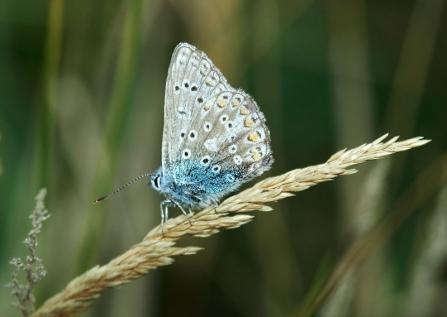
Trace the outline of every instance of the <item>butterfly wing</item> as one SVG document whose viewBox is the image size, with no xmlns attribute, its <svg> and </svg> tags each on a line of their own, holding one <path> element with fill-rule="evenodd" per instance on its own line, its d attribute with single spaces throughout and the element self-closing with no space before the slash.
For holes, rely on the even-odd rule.
<svg viewBox="0 0 447 317">
<path fill-rule="evenodd" d="M 179 158 L 180 149 L 183 145 L 184 139 L 181 135 L 187 131 L 200 106 L 206 98 L 219 92 L 219 90 L 227 90 L 229 87 L 225 79 L 206 54 L 200 51 L 190 44 L 184 43 L 178 44 L 173 53 L 168 71 L 165 91 L 164 122 L 162 153 L 162 168 L 164 169 Z"/>
<path fill-rule="evenodd" d="M 248 94 L 229 85 L 223 75 L 205 54 L 189 44 L 181 43 L 175 48 L 169 69 L 166 87 L 165 116 L 163 140 L 162 168 L 172 171 L 177 182 L 184 185 L 183 191 L 195 196 L 215 194 L 217 199 L 233 190 L 243 183 L 269 169 L 273 161 L 270 143 L 270 134 L 263 115 L 256 103 Z"/>
</svg>

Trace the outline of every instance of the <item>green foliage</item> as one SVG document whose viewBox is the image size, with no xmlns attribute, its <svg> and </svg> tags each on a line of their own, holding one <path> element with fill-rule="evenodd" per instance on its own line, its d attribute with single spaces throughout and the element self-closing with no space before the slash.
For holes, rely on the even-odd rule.
<svg viewBox="0 0 447 317">
<path fill-rule="evenodd" d="M 35 291 L 37 304 L 54 294 L 71 279 L 96 264 L 103 264 L 140 240 L 148 230 L 159 223 L 159 196 L 144 186 L 135 187 L 96 206 L 91 201 L 129 178 L 155 169 L 160 165 L 164 86 L 171 52 L 177 43 L 185 40 L 205 51 L 235 87 L 241 87 L 254 97 L 264 112 L 270 128 L 275 159 L 271 175 L 317 163 L 341 148 L 357 146 L 387 132 L 405 138 L 421 135 L 434 141 L 422 148 L 397 156 L 387 165 L 372 163 L 356 175 L 314 188 L 275 205 L 275 213 L 259 215 L 249 226 L 206 240 L 205 251 L 195 257 L 181 258 L 174 266 L 158 271 L 142 281 L 105 294 L 88 314 L 92 316 L 180 316 L 186 313 L 197 316 L 225 315 L 238 316 L 288 316 L 300 309 L 321 283 L 316 270 L 324 259 L 334 267 L 327 268 L 329 276 L 352 244 L 395 210 L 414 210 L 373 256 L 367 259 L 359 271 L 352 274 L 351 291 L 341 292 L 325 311 L 336 311 L 341 302 L 351 316 L 408 316 L 403 307 L 416 306 L 424 288 L 417 288 L 414 265 L 427 258 L 421 250 L 428 248 L 432 209 L 439 189 L 445 182 L 443 170 L 447 148 L 446 30 L 446 0 L 408 1 L 254 1 L 159 1 L 133 0 L 127 1 L 55 0 L 47 1 L 3 1 L 0 7 L 0 158 L 4 168 L 0 180 L 0 259 L 11 259 L 27 230 L 26 211 L 33 209 L 27 199 L 43 186 L 49 190 L 47 205 L 52 211 L 51 224 L 40 237 L 40 254 L 53 278 L 44 278 Z M 427 311 L 445 313 L 446 305 L 435 298 L 445 298 L 438 290 L 446 286 L 442 273 L 424 271 L 424 283 L 439 285 L 425 294 Z M 0 293 L 0 316 L 13 316 L 9 293 Z M 7 261 L 0 262 L 0 284 L 9 280 L 10 268 Z M 429 172 L 420 183 L 415 180 Z"/>
</svg>

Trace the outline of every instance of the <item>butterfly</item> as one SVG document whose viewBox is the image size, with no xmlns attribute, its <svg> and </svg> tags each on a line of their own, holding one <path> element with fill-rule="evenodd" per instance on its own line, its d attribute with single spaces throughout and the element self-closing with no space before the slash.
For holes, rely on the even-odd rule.
<svg viewBox="0 0 447 317">
<path fill-rule="evenodd" d="M 185 43 L 179 43 L 174 50 L 168 70 L 165 92 L 161 166 L 152 173 L 142 175 L 119 188 L 115 192 L 143 177 L 149 176 L 152 188 L 166 197 L 160 204 L 162 224 L 168 219 L 169 207 L 178 207 L 185 215 L 195 210 L 218 204 L 223 197 L 234 191 L 246 182 L 268 170 L 273 162 L 269 129 L 266 124 L 265 117 L 252 97 L 240 89 L 233 88 L 207 55 L 192 45 Z M 106 195 L 96 201 L 104 200 Z"/>
</svg>

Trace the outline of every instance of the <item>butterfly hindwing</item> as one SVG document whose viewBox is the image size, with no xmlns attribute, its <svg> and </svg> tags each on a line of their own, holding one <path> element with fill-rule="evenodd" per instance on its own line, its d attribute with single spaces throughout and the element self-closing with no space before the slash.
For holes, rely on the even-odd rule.
<svg viewBox="0 0 447 317">
<path fill-rule="evenodd" d="M 271 152 L 269 131 L 265 123 L 264 115 L 260 111 L 256 103 L 249 95 L 242 91 L 233 90 L 229 91 L 223 91 L 206 102 L 200 111 L 199 115 L 194 119 L 193 131 L 198 137 L 194 140 L 188 139 L 184 144 L 192 153 L 192 157 L 201 161 L 205 158 L 210 158 L 210 166 L 223 170 L 232 169 L 238 170 L 238 178 L 249 178 L 263 172 L 270 167 L 271 159 Z"/>
</svg>

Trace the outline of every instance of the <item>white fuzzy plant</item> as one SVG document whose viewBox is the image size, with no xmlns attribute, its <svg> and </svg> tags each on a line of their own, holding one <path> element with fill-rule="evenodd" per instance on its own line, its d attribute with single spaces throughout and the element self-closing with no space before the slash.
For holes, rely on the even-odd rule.
<svg viewBox="0 0 447 317">
<path fill-rule="evenodd" d="M 38 237 L 41 232 L 43 224 L 50 216 L 44 204 L 46 193 L 46 189 L 41 189 L 35 198 L 36 200 L 36 205 L 30 216 L 32 227 L 23 242 L 27 250 L 27 254 L 24 258 L 18 257 L 11 259 L 10 263 L 13 268 L 11 282 L 6 285 L 10 290 L 11 295 L 14 297 L 13 305 L 16 306 L 25 317 L 31 315 L 35 309 L 35 298 L 33 294 L 33 290 L 35 286 L 40 280 L 46 276 L 46 271 L 44 267 L 42 259 L 37 255 Z"/>
</svg>

